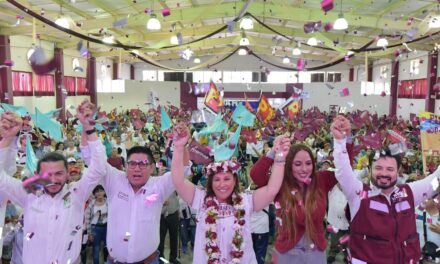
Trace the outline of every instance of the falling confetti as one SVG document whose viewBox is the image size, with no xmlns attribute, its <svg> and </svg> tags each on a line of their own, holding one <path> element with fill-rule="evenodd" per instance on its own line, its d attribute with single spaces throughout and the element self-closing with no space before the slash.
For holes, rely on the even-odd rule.
<svg viewBox="0 0 440 264">
<path fill-rule="evenodd" d="M 31 240 L 34 235 L 34 232 L 28 232 L 25 237 L 27 241 Z"/>
<path fill-rule="evenodd" d="M 130 240 L 131 234 L 128 232 L 126 232 L 124 237 L 124 241 L 127 242 L 128 242 L 129 238 Z"/>
<path fill-rule="evenodd" d="M 146 197 L 145 198 L 144 203 L 147 205 L 153 204 L 159 197 L 160 196 L 156 193 L 154 193 Z"/>
</svg>

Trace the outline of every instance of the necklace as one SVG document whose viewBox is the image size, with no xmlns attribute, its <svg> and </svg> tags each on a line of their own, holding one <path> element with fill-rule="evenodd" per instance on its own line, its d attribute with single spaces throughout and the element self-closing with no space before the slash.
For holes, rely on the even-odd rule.
<svg viewBox="0 0 440 264">
<path fill-rule="evenodd" d="M 216 197 L 206 197 L 205 203 L 207 210 L 205 221 L 206 227 L 205 235 L 206 239 L 206 244 L 205 251 L 208 257 L 208 264 L 219 264 L 221 252 L 217 242 L 217 229 L 216 231 L 218 215 L 218 201 Z M 232 260 L 230 263 L 240 263 L 240 260 L 244 253 L 243 249 L 244 245 L 244 240 L 243 233 L 245 221 L 244 217 L 245 213 L 243 202 L 243 198 L 239 195 L 233 194 L 232 196 L 234 211 L 234 229 L 232 241 L 232 247 L 230 253 Z"/>
</svg>

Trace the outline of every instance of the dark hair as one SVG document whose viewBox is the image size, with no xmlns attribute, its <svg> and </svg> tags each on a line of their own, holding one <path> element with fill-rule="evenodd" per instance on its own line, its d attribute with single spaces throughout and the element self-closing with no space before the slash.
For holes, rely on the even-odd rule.
<svg viewBox="0 0 440 264">
<path fill-rule="evenodd" d="M 142 146 L 137 146 L 130 148 L 127 152 L 127 160 L 129 160 L 130 156 L 133 154 L 143 154 L 147 155 L 148 158 L 152 165 L 153 164 L 155 163 L 155 160 L 151 151 L 149 148 Z"/>
<path fill-rule="evenodd" d="M 167 166 L 167 164 L 166 160 L 162 159 L 161 159 L 157 162 L 162 163 L 162 166 L 165 167 Z"/>
<path fill-rule="evenodd" d="M 233 205 L 232 197 L 232 194 L 236 193 L 234 194 L 238 195 L 240 193 L 239 184 L 240 183 L 239 180 L 238 175 L 235 173 L 231 173 L 233 176 L 235 180 L 235 184 L 234 189 L 230 196 L 228 197 L 227 202 L 228 204 Z M 214 176 L 215 178 L 215 174 L 207 178 L 206 191 L 205 201 L 208 197 L 215 197 L 215 194 L 212 187 L 213 181 Z"/>
<path fill-rule="evenodd" d="M 374 151 L 370 154 L 368 158 L 369 160 L 369 166 L 370 170 L 371 170 L 373 162 L 378 160 L 381 158 L 386 158 L 386 157 L 395 159 L 397 165 L 397 169 L 399 169 L 401 165 L 401 159 L 402 159 L 400 155 L 392 155 L 391 152 L 388 147 L 385 147 L 378 150 Z"/>
<path fill-rule="evenodd" d="M 93 193 L 94 194 L 99 191 L 104 191 L 104 190 L 103 186 L 99 185 L 97 185 L 93 190 L 92 194 Z"/>
<path fill-rule="evenodd" d="M 62 142 L 58 142 L 55 147 L 55 150 L 58 150 L 59 147 L 62 143 L 64 147 L 66 145 Z"/>
<path fill-rule="evenodd" d="M 45 155 L 38 161 L 37 166 L 37 173 L 40 173 L 41 167 L 41 163 L 46 162 L 52 162 L 63 161 L 64 165 L 67 171 L 68 166 L 66 165 L 68 164 L 66 159 L 65 156 L 58 152 L 50 152 Z"/>
<path fill-rule="evenodd" d="M 117 149 L 117 153 L 120 154 L 122 153 L 122 150 L 119 146 Z"/>
</svg>

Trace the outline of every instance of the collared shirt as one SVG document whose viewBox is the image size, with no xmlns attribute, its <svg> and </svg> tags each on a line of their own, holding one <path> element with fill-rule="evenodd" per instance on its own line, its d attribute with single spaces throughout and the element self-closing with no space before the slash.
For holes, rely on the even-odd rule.
<svg viewBox="0 0 440 264">
<path fill-rule="evenodd" d="M 156 251 L 159 245 L 160 239 L 160 233 L 159 235 L 162 205 L 175 190 L 170 171 L 161 176 L 150 177 L 145 185 L 143 186 L 135 193 L 127 177 L 126 172 L 118 170 L 107 164 L 107 173 L 102 184 L 106 192 L 108 205 L 107 234 L 107 248 L 111 257 L 120 262 L 125 262 L 129 263 L 142 261 Z M 88 159 L 88 149 L 81 145 L 81 153 L 86 164 Z M 185 175 L 190 175 L 190 165 L 185 168 Z"/>
<path fill-rule="evenodd" d="M 335 175 L 347 199 L 350 209 L 351 218 L 353 220 L 360 207 L 361 199 L 363 189 L 363 183 L 357 178 L 356 178 L 352 169 L 346 148 L 346 139 L 334 140 L 334 151 L 333 153 L 336 170 Z M 414 197 L 414 206 L 417 207 L 422 202 L 432 196 L 438 185 L 438 179 L 440 176 L 440 169 L 437 169 L 434 173 L 421 180 L 409 183 L 408 186 L 410 187 Z M 397 188 L 397 187 L 388 195 L 383 194 L 382 190 L 373 186 L 371 191 L 368 192 L 368 198 L 377 195 L 382 195 L 386 197 L 390 204 L 390 196 Z"/>
<path fill-rule="evenodd" d="M 329 208 L 327 216 L 327 221 L 334 227 L 340 230 L 348 230 L 349 226 L 348 220 L 345 215 L 345 209 L 347 204 L 347 200 L 340 188 L 336 184 L 328 194 L 328 200 Z"/>
<path fill-rule="evenodd" d="M 25 235 L 23 250 L 23 263 L 27 264 L 36 263 L 40 263 L 44 264 L 49 263 L 73 263 L 79 256 L 81 245 L 81 232 L 84 214 L 84 205 L 93 189 L 98 183 L 105 169 L 105 151 L 100 141 L 89 142 L 92 150 L 92 159 L 90 167 L 86 170 L 80 181 L 70 184 L 65 184 L 63 188 L 58 194 L 53 197 L 43 192 L 39 195 L 27 193 L 24 189 L 20 180 L 11 177 L 4 169 L 4 167 L 0 167 L 0 195 L 5 196 L 13 202 L 23 208 L 24 214 L 24 227 L 23 231 Z M 4 148 L 0 150 L 0 165 L 5 162 L 5 159 L 10 155 L 11 149 Z"/>
<path fill-rule="evenodd" d="M 172 193 L 166 201 L 168 203 L 165 205 L 163 205 L 162 211 L 162 215 L 166 216 L 174 213 L 178 211 L 179 209 L 179 203 L 178 198 L 176 192 Z"/>
</svg>

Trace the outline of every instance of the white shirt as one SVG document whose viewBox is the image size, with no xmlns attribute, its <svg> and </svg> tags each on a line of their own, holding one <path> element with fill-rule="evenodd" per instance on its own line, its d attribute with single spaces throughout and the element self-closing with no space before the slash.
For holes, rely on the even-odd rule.
<svg viewBox="0 0 440 264">
<path fill-rule="evenodd" d="M 246 154 L 250 155 L 254 157 L 259 157 L 255 150 L 259 152 L 261 154 L 263 153 L 264 143 L 264 141 L 257 141 L 257 143 L 249 143 L 249 141 L 246 145 Z"/>
<path fill-rule="evenodd" d="M 359 194 L 363 192 L 363 185 L 361 181 L 356 178 L 352 169 L 346 148 L 346 139 L 334 140 L 334 150 L 333 154 L 335 166 L 336 168 L 335 175 L 347 199 L 350 209 L 351 219 L 355 219 L 354 218 L 360 208 L 361 198 Z M 434 173 L 421 180 L 409 183 L 408 184 L 413 194 L 414 200 L 414 206 L 416 207 L 428 197 L 432 197 L 434 193 L 433 184 L 438 184 L 438 179 L 440 176 L 440 169 L 437 169 Z M 368 192 L 368 198 L 377 195 L 384 195 L 390 204 L 390 195 L 383 194 L 380 189 L 373 187 L 371 191 Z"/>
<path fill-rule="evenodd" d="M 217 225 L 217 242 L 221 252 L 220 261 L 221 264 L 231 263 L 232 258 L 230 255 L 233 234 L 234 232 L 234 222 L 235 218 L 234 213 L 234 209 L 231 205 L 221 204 L 219 206 L 219 214 L 216 225 Z M 206 194 L 205 190 L 197 188 L 196 189 L 191 207 L 198 210 L 194 253 L 193 264 L 207 264 L 207 256 L 205 251 L 206 241 L 205 233 L 206 229 L 205 221 L 206 215 L 206 207 L 204 204 L 204 199 Z M 253 211 L 253 201 L 252 194 L 246 193 L 242 193 L 244 208 L 245 206 L 245 223 L 243 232 L 244 244 L 244 256 L 240 259 L 242 264 L 257 264 L 256 257 L 253 248 L 250 226 L 250 216 Z"/>
<path fill-rule="evenodd" d="M 146 184 L 135 194 L 133 189 L 127 178 L 126 173 L 107 164 L 107 172 L 102 184 L 107 195 L 108 210 L 107 227 L 107 247 L 110 256 L 119 262 L 125 262 L 129 263 L 142 261 L 156 251 L 159 245 L 160 239 L 160 222 L 162 205 L 175 190 L 170 171 L 161 176 L 153 177 L 151 175 Z M 156 193 L 159 197 L 152 203 L 146 204 L 144 199 Z M 81 152 L 86 163 L 88 160 L 88 149 L 81 145 Z M 185 175 L 190 175 L 190 165 L 185 168 Z"/>
<path fill-rule="evenodd" d="M 348 230 L 349 226 L 348 220 L 345 215 L 345 209 L 347 204 L 347 200 L 343 193 L 336 184 L 328 194 L 329 209 L 328 211 L 327 220 L 332 226 L 341 230 Z"/>
<path fill-rule="evenodd" d="M 269 211 L 269 207 L 264 208 L 266 209 L 256 212 L 252 212 L 251 217 L 251 233 L 256 234 L 264 234 L 269 232 L 269 217 L 268 213 Z"/>
<path fill-rule="evenodd" d="M 105 169 L 105 149 L 99 141 L 89 142 L 92 150 L 91 160 L 91 165 L 85 172 L 79 181 L 68 185 L 66 184 L 60 192 L 53 197 L 44 193 L 38 196 L 33 194 L 28 194 L 24 189 L 20 180 L 13 178 L 4 169 L 9 167 L 0 166 L 0 194 L 8 198 L 14 203 L 22 207 L 24 211 L 24 234 L 31 239 L 24 239 L 23 252 L 23 263 L 27 264 L 38 263 L 57 263 L 61 264 L 72 263 L 78 259 L 81 246 L 81 240 L 85 201 L 87 200 L 93 189 L 98 183 Z M 14 151 L 8 148 L 0 149 L 0 165 Z"/>
</svg>

